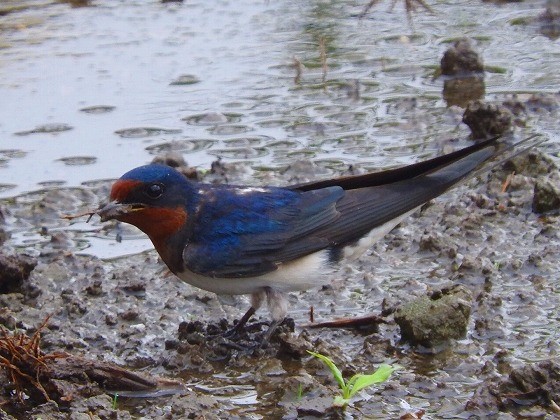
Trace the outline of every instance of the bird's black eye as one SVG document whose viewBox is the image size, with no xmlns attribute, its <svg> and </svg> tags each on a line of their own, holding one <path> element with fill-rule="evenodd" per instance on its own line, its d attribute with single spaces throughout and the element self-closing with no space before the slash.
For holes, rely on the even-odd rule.
<svg viewBox="0 0 560 420">
<path fill-rule="evenodd" d="M 150 198 L 152 199 L 156 199 L 162 196 L 164 192 L 164 187 L 162 184 L 156 183 L 155 184 L 151 184 L 147 186 L 145 190 L 145 194 Z"/>
</svg>

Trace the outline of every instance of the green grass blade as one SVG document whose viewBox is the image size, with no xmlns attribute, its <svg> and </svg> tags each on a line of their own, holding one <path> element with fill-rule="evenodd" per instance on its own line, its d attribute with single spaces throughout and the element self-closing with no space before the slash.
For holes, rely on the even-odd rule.
<svg viewBox="0 0 560 420">
<path fill-rule="evenodd" d="M 346 386 L 343 392 L 343 397 L 349 399 L 351 398 L 351 392 L 355 385 L 355 382 L 361 377 L 365 376 L 369 376 L 370 375 L 365 375 L 361 373 L 358 373 L 354 375 L 346 382 Z"/>
<path fill-rule="evenodd" d="M 307 350 L 308 353 L 317 358 L 323 361 L 328 367 L 342 390 L 346 389 L 346 385 L 341 372 L 339 369 L 331 359 L 324 355 Z"/>
<path fill-rule="evenodd" d="M 383 364 L 372 374 L 366 375 L 361 374 L 357 374 L 352 377 L 348 383 L 349 392 L 347 398 L 351 398 L 357 393 L 361 390 L 372 385 L 379 383 L 385 382 L 390 376 L 393 372 L 399 368 L 399 366 L 394 366 Z"/>
</svg>

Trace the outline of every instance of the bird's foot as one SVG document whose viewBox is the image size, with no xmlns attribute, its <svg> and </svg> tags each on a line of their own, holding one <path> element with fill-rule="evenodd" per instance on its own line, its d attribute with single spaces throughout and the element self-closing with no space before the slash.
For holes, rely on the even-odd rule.
<svg viewBox="0 0 560 420">
<path fill-rule="evenodd" d="M 246 325 L 249 320 L 254 314 L 256 310 L 252 305 L 247 312 L 243 316 L 233 327 L 221 335 L 225 338 L 233 339 L 239 336 L 241 332 L 245 330 Z"/>
<path fill-rule="evenodd" d="M 276 348 L 282 340 L 280 333 L 289 333 L 294 331 L 294 321 L 290 318 L 280 321 L 242 323 L 243 318 L 232 327 L 224 318 L 218 323 L 205 324 L 199 321 L 185 322 L 179 326 L 179 339 L 185 341 L 189 344 L 201 346 L 207 358 L 218 361 L 227 359 L 236 353 L 242 355 L 254 355 Z"/>
<path fill-rule="evenodd" d="M 241 353 L 254 355 L 262 350 L 271 348 L 280 341 L 279 336 L 281 332 L 294 332 L 295 322 L 290 317 L 283 320 L 270 322 L 256 322 L 246 325 L 242 330 L 236 330 L 236 326 L 222 334 L 222 339 L 219 344 L 229 349 L 236 350 Z"/>
</svg>

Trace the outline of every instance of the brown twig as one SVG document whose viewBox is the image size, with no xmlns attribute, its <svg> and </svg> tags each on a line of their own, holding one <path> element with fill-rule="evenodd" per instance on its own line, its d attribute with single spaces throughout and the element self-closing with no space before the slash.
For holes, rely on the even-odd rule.
<svg viewBox="0 0 560 420">
<path fill-rule="evenodd" d="M 10 380 L 14 385 L 17 397 L 20 402 L 23 402 L 24 389 L 24 385 L 26 381 L 42 394 L 47 401 L 51 399 L 40 381 L 40 376 L 47 367 L 47 361 L 68 356 L 64 353 L 57 353 L 45 354 L 40 348 L 40 332 L 47 324 L 50 318 L 50 314 L 37 329 L 34 334 L 30 337 L 22 333 L 9 334 L 5 328 L 0 325 L 0 367 L 4 368 Z"/>
<path fill-rule="evenodd" d="M 304 325 L 304 327 L 311 328 L 356 328 L 373 327 L 379 324 L 388 322 L 381 316 L 375 315 L 368 315 L 368 316 L 352 318 L 345 318 L 311 324 Z"/>
<path fill-rule="evenodd" d="M 501 192 L 504 193 L 505 193 L 510 185 L 513 178 L 515 174 L 515 171 L 512 172 L 512 173 L 507 176 L 502 186 Z"/>
<path fill-rule="evenodd" d="M 85 216 L 89 216 L 87 220 L 86 219 L 86 223 L 90 223 L 89 222 L 94 215 L 97 214 L 97 211 L 87 211 L 82 213 L 74 214 L 67 214 L 61 215 L 61 218 L 69 220 Z"/>
</svg>

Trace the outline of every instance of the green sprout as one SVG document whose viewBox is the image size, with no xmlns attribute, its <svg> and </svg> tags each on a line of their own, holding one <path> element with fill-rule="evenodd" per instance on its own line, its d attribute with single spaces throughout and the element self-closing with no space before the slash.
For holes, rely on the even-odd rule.
<svg viewBox="0 0 560 420">
<path fill-rule="evenodd" d="M 296 399 L 298 402 L 302 400 L 303 394 L 303 384 L 299 383 L 297 391 Z"/>
<path fill-rule="evenodd" d="M 115 393 L 112 400 L 112 409 L 115 410 L 117 409 L 117 403 L 118 397 L 118 393 Z"/>
<path fill-rule="evenodd" d="M 372 385 L 384 382 L 388 379 L 393 372 L 400 368 L 400 366 L 383 364 L 372 374 L 366 374 L 358 373 L 354 375 L 347 381 L 345 381 L 340 370 L 330 358 L 319 353 L 316 353 L 308 350 L 308 353 L 324 362 L 330 370 L 333 376 L 337 382 L 342 392 L 342 393 L 334 398 L 333 404 L 334 406 L 343 407 L 347 406 L 352 398 L 360 391 Z"/>
</svg>

